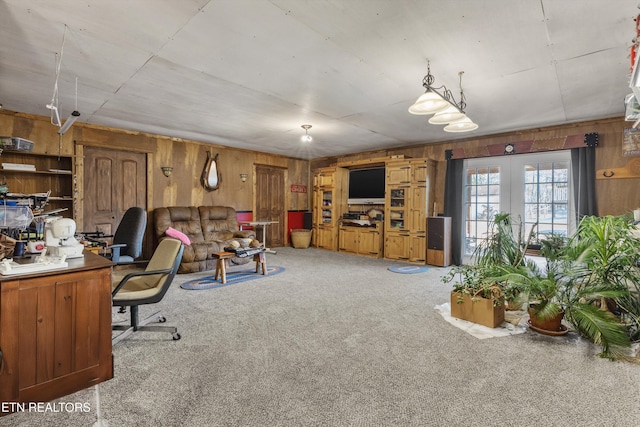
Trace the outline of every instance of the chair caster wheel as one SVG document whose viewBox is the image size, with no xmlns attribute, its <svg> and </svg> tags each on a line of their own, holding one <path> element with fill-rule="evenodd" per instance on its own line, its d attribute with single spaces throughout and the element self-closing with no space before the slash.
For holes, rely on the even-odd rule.
<svg viewBox="0 0 640 427">
<path fill-rule="evenodd" d="M 164 317 L 159 317 L 158 320 L 159 323 L 164 323 L 166 322 L 166 318 Z"/>
<path fill-rule="evenodd" d="M 177 332 L 173 334 L 173 340 L 176 341 L 181 339 L 181 335 Z"/>
</svg>

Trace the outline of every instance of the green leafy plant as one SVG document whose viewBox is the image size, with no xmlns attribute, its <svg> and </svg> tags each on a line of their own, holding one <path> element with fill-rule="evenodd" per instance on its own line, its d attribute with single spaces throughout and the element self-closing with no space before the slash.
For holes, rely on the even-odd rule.
<svg viewBox="0 0 640 427">
<path fill-rule="evenodd" d="M 637 252 L 638 245 L 630 235 L 628 221 L 617 217 L 585 217 L 581 222 L 576 233 L 564 242 L 550 240 L 547 248 L 542 247 L 540 252 L 546 256 L 546 269 L 527 263 L 517 266 L 504 265 L 499 268 L 502 272 L 494 280 L 503 280 L 519 290 L 522 298 L 532 305 L 535 315 L 545 319 L 562 312 L 566 321 L 579 333 L 602 348 L 602 356 L 612 358 L 627 358 L 633 328 L 629 324 L 637 323 L 638 313 L 634 308 L 638 300 L 631 286 L 638 283 Z M 608 309 L 609 301 L 623 308 L 618 314 Z"/>
<path fill-rule="evenodd" d="M 463 299 L 462 295 L 466 295 L 470 296 L 473 302 L 480 298 L 490 299 L 495 307 L 504 304 L 505 295 L 501 285 L 487 279 L 486 271 L 483 267 L 476 265 L 452 267 L 441 279 L 443 283 L 448 283 L 453 282 L 453 292 L 458 293 L 457 303 L 462 303 Z"/>
<path fill-rule="evenodd" d="M 475 264 L 490 268 L 502 265 L 510 265 L 516 267 L 524 262 L 527 249 L 535 233 L 535 225 L 530 231 L 526 237 L 523 222 L 519 219 L 514 219 L 509 213 L 498 213 L 490 223 L 486 238 L 480 241 L 474 255 Z"/>
<path fill-rule="evenodd" d="M 468 295 L 472 298 L 484 298 L 491 299 L 495 307 L 516 300 L 519 289 L 513 286 L 507 281 L 498 279 L 500 272 L 499 268 L 505 265 L 516 267 L 528 263 L 525 257 L 528 244 L 534 234 L 534 229 L 525 237 L 523 224 L 519 219 L 514 221 L 510 214 L 504 213 L 498 213 L 490 223 L 486 238 L 480 241 L 473 255 L 473 264 L 453 268 L 441 279 L 445 283 L 453 282 L 453 291 L 459 293 L 458 302 L 462 303 L 462 294 Z"/>
</svg>

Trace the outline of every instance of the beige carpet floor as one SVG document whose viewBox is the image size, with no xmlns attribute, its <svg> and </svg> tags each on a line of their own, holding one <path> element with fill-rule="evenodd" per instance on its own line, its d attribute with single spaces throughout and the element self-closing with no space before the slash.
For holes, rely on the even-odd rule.
<svg viewBox="0 0 640 427">
<path fill-rule="evenodd" d="M 169 334 L 141 332 L 114 346 L 115 379 L 56 401 L 88 404 L 88 411 L 15 413 L 0 419 L 1 426 L 90 426 L 97 422 L 114 426 L 590 426 L 640 426 L 640 366 L 600 359 L 596 347 L 572 333 L 562 337 L 547 337 L 530 331 L 498 338 L 479 339 L 447 322 L 435 308 L 448 301 L 450 286 L 439 282 L 444 269 L 434 267 L 422 274 L 395 274 L 386 269 L 395 262 L 313 249 L 279 248 L 277 255 L 268 255 L 268 263 L 286 268 L 280 275 L 215 289 L 197 291 L 180 289 L 179 283 L 211 272 L 179 276 L 160 306 L 165 312 L 168 324 L 177 325 L 183 339 L 173 342 Z M 156 307 L 143 307 L 142 315 L 151 313 Z M 123 318 L 114 311 L 114 319 Z"/>
</svg>

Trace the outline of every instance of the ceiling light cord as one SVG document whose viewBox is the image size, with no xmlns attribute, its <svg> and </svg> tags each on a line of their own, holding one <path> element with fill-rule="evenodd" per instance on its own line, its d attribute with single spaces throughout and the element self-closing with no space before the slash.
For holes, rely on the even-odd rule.
<svg viewBox="0 0 640 427">
<path fill-rule="evenodd" d="M 63 56 L 65 41 L 66 41 L 67 25 L 65 24 L 62 43 L 59 58 L 57 53 L 55 53 L 55 79 L 52 97 L 50 104 L 47 104 L 46 107 L 51 110 L 50 116 L 51 118 L 51 123 L 59 127 L 61 126 L 61 123 L 58 110 L 59 100 L 58 89 L 58 85 L 62 60 Z"/>
<path fill-rule="evenodd" d="M 460 97 L 460 101 L 458 105 L 459 105 L 462 112 L 466 109 L 466 103 L 464 94 L 462 86 L 462 76 L 464 73 L 464 71 L 461 71 L 458 73 L 459 77 Z"/>
</svg>

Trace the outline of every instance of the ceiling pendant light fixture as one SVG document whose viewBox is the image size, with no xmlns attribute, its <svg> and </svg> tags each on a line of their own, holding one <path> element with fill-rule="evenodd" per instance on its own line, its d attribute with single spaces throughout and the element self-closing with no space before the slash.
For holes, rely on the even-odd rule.
<svg viewBox="0 0 640 427">
<path fill-rule="evenodd" d="M 305 131 L 305 135 L 302 136 L 301 139 L 302 142 L 309 143 L 311 142 L 313 138 L 308 134 L 308 130 L 312 127 L 312 125 L 306 124 L 305 125 L 301 125 L 301 126 Z"/>
<path fill-rule="evenodd" d="M 443 130 L 447 132 L 457 133 L 458 132 L 465 132 L 472 131 L 478 128 L 477 124 L 473 122 L 467 116 L 465 118 L 452 122 L 445 126 Z"/>
<path fill-rule="evenodd" d="M 433 86 L 435 78 L 430 71 L 430 63 L 427 59 L 427 74 L 423 79 L 423 86 L 426 92 L 418 98 L 414 104 L 410 106 L 408 110 L 411 114 L 422 115 L 435 114 L 429 121 L 430 124 L 437 124 L 446 125 L 443 131 L 452 132 L 467 132 L 477 129 L 478 125 L 472 122 L 466 115 L 464 111 L 466 104 L 461 82 L 463 73 L 462 71 L 458 73 L 460 82 L 460 102 L 456 102 L 451 91 L 444 86 L 438 87 Z"/>
<path fill-rule="evenodd" d="M 427 121 L 431 124 L 447 124 L 459 120 L 463 119 L 467 116 L 453 105 L 449 105 L 448 107 L 434 114 L 434 116 Z"/>
<path fill-rule="evenodd" d="M 419 115 L 426 115 L 433 114 L 444 109 L 449 105 L 447 101 L 443 99 L 440 95 L 436 93 L 429 87 L 428 87 L 425 93 L 420 96 L 412 106 L 410 106 L 408 111 L 412 114 Z"/>
</svg>

